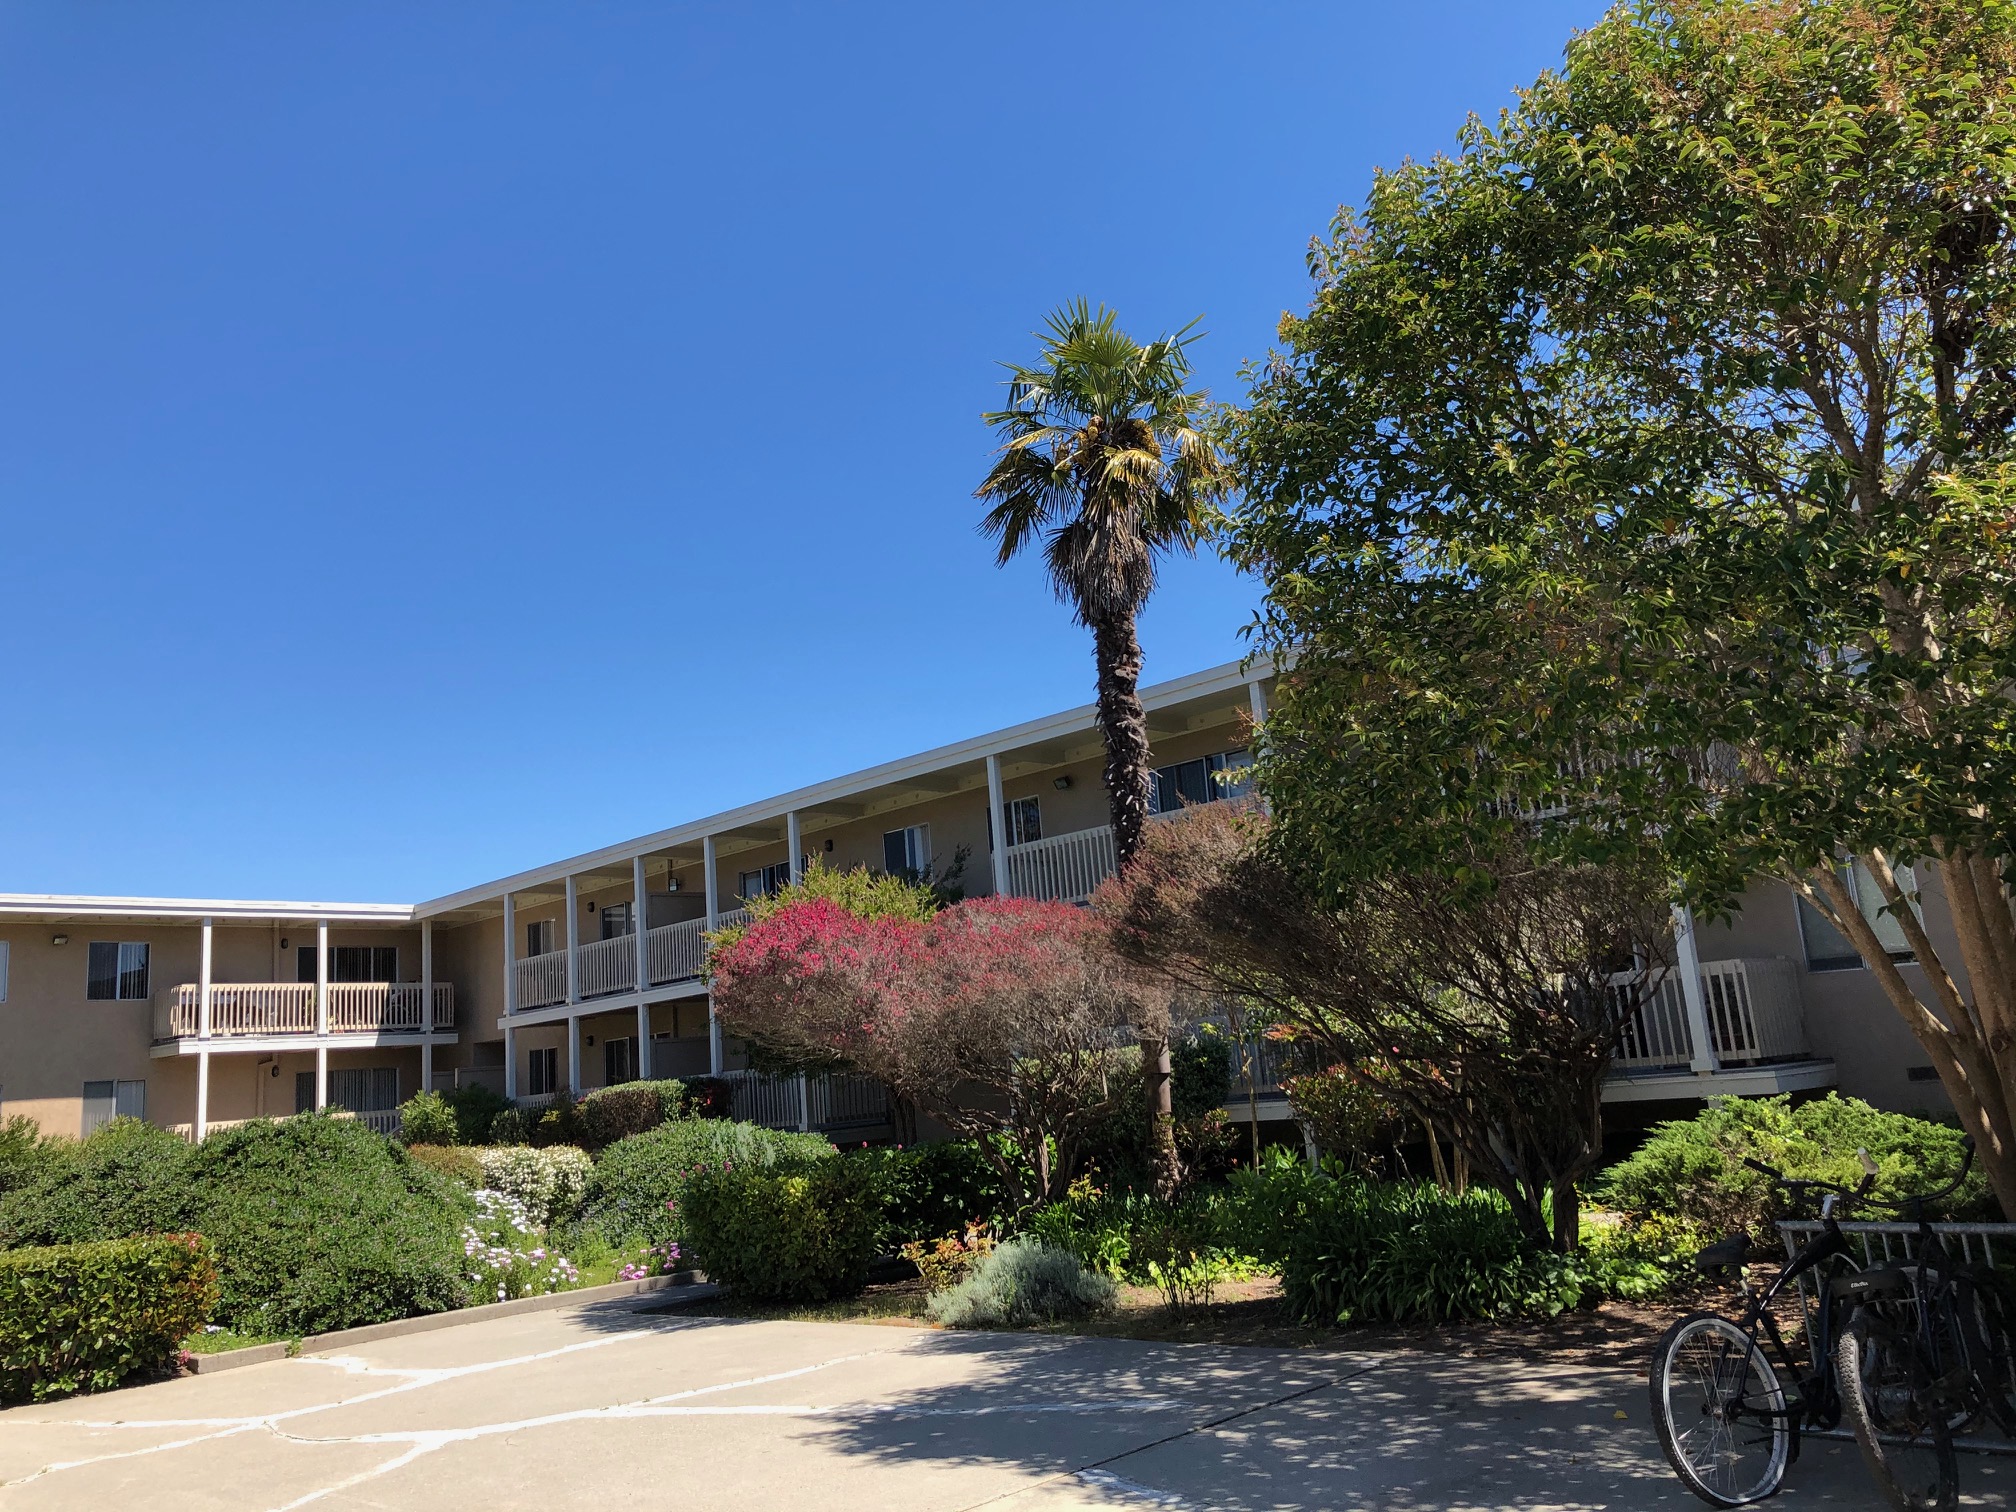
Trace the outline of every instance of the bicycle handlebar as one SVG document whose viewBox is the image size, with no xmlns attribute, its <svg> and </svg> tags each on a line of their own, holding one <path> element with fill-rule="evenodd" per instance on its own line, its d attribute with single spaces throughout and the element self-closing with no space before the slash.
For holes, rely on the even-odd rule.
<svg viewBox="0 0 2016 1512">
<path fill-rule="evenodd" d="M 1862 1178 L 1853 1189 L 1815 1179 L 1792 1178 L 1754 1158 L 1744 1157 L 1740 1163 L 1786 1189 L 1797 1202 L 1808 1192 L 1820 1191 L 1894 1211 L 1921 1210 L 1924 1206 L 1941 1201 L 1957 1190 L 1969 1175 L 1977 1149 L 1971 1135 L 1963 1138 L 1964 1159 L 1959 1172 L 1943 1187 L 1936 1191 L 1889 1201 L 1878 1201 L 1867 1197 L 1878 1175 L 1876 1164 L 1863 1149 L 1856 1151 L 1865 1171 Z"/>
</svg>

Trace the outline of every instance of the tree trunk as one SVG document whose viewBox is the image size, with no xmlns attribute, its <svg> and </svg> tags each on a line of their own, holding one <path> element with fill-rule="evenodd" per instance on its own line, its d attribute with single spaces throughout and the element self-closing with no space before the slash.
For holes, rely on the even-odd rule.
<svg viewBox="0 0 2016 1512">
<path fill-rule="evenodd" d="M 1147 816 L 1152 759 L 1146 717 L 1137 692 L 1143 659 L 1132 614 L 1115 616 L 1094 622 L 1098 719 L 1107 753 L 1105 778 L 1118 874 L 1126 874 L 1138 850 Z M 1143 1027 L 1139 1040 L 1142 1072 L 1147 1104 L 1149 1157 L 1155 1191 L 1167 1198 L 1181 1186 L 1182 1172 L 1174 1137 L 1171 1054 L 1166 1036 Z"/>
<path fill-rule="evenodd" d="M 2016 1118 L 2012 1118 L 2012 1070 L 2016 1070 L 2016 1041 L 2000 1012 L 2016 987 L 2000 969 L 2013 916 L 1997 872 L 1964 852 L 1941 858 L 1936 868 L 1948 898 L 1973 999 L 1970 1003 L 1900 889 L 1887 857 L 1876 851 L 1862 858 L 1912 949 L 1933 1001 L 1928 1003 L 1903 975 L 1839 873 L 1831 866 L 1791 875 L 1790 884 L 1847 937 L 1931 1061 L 1964 1129 L 1975 1138 L 1978 1161 L 2005 1216 L 2016 1215 Z M 1987 870 L 1991 886 L 1979 887 L 1976 870 Z"/>
<path fill-rule="evenodd" d="M 1552 1215 L 1552 1247 L 1557 1253 L 1568 1254 L 1579 1248 L 1579 1195 L 1574 1182 L 1570 1180 L 1555 1184 L 1550 1191 Z"/>
</svg>

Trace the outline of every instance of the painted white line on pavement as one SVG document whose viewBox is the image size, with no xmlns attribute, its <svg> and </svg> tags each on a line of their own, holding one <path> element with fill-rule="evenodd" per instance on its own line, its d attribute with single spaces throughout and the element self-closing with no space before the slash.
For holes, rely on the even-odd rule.
<svg viewBox="0 0 2016 1512">
<path fill-rule="evenodd" d="M 1182 1512 L 1188 1512 L 1192 1504 L 1179 1496 L 1153 1488 L 1105 1470 L 1085 1469 L 1075 1473 L 1075 1479 L 1095 1488 Z"/>
</svg>

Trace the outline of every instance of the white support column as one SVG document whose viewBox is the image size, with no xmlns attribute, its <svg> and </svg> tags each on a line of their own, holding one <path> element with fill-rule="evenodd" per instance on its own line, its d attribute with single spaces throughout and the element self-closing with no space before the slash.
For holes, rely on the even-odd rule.
<svg viewBox="0 0 2016 1512">
<path fill-rule="evenodd" d="M 328 1035 L 329 934 L 327 921 L 319 921 L 317 927 L 315 1021 L 317 1037 Z"/>
<path fill-rule="evenodd" d="M 197 1081 L 197 1096 L 194 1129 L 194 1140 L 200 1144 L 207 1136 L 210 1071 L 210 1052 L 205 1049 L 198 1052 Z"/>
<path fill-rule="evenodd" d="M 582 1090 L 581 1071 L 581 1018 L 577 1015 L 570 1015 L 566 1021 L 567 1028 L 568 1084 L 571 1095 L 578 1099 Z"/>
<path fill-rule="evenodd" d="M 1675 942 L 1675 970 L 1680 976 L 1684 1009 L 1692 1045 L 1691 1069 L 1698 1075 L 1713 1074 L 1719 1067 L 1706 1008 L 1696 933 L 1691 908 L 1676 904 L 1673 910 Z"/>
<path fill-rule="evenodd" d="M 718 859 L 715 837 L 703 836 L 703 862 L 706 929 L 710 932 L 719 927 Z M 724 1067 L 722 1035 L 710 990 L 708 1004 L 710 1075 L 719 1076 Z"/>
<path fill-rule="evenodd" d="M 565 878 L 565 905 L 567 914 L 566 933 L 566 1001 L 571 1004 L 580 1002 L 579 981 L 579 902 L 576 878 L 571 874 Z"/>
<path fill-rule="evenodd" d="M 1249 698 L 1253 723 L 1257 726 L 1265 721 L 1268 709 L 1265 690 L 1262 682 L 1256 679 L 1249 684 Z"/>
<path fill-rule="evenodd" d="M 799 1127 L 801 1132 L 810 1132 L 812 1127 L 808 1079 L 805 1073 L 800 1072 L 797 1077 L 797 1087 L 799 1106 Z"/>
<path fill-rule="evenodd" d="M 317 936 L 316 1028 L 318 1039 L 316 1051 L 315 1091 L 315 1107 L 322 1110 L 328 1103 L 328 989 L 329 965 L 328 923 L 318 920 Z"/>
<path fill-rule="evenodd" d="M 505 1058 L 505 1095 L 507 1100 L 515 1102 L 518 1096 L 518 1065 L 516 1037 L 517 1033 L 515 1028 L 507 1024 L 504 1030 Z"/>
<path fill-rule="evenodd" d="M 432 921 L 423 919 L 420 924 L 421 936 L 421 1007 L 422 1047 L 421 1091 L 428 1092 L 433 1091 L 433 1066 L 434 1000 Z"/>
<path fill-rule="evenodd" d="M 788 877 L 793 884 L 802 881 L 802 841 L 799 814 L 794 810 L 786 814 L 786 835 L 788 855 Z"/>
<path fill-rule="evenodd" d="M 651 1023 L 649 1006 L 640 997 L 649 988 L 648 949 L 648 898 L 644 859 L 641 855 L 633 859 L 633 929 L 635 949 L 635 980 L 640 999 L 637 1010 L 637 1044 L 636 1073 L 641 1080 L 652 1079 Z"/>
<path fill-rule="evenodd" d="M 504 992 L 506 1017 L 518 1013 L 518 985 L 516 967 L 516 928 L 515 897 L 507 892 L 503 899 L 503 918 Z"/>
<path fill-rule="evenodd" d="M 202 920 L 200 956 L 198 1037 L 207 1041 L 212 1035 L 213 974 L 213 921 L 209 917 Z"/>
<path fill-rule="evenodd" d="M 1007 854 L 1008 836 L 999 757 L 990 753 L 985 760 L 990 819 L 988 829 L 990 839 L 993 891 L 996 896 L 1007 896 L 1010 890 L 1009 870 Z"/>
</svg>

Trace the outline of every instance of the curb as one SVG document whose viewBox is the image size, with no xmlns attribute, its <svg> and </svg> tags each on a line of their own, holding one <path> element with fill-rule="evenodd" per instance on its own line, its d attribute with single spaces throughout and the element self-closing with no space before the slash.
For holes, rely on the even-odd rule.
<svg viewBox="0 0 2016 1512">
<path fill-rule="evenodd" d="M 718 1289 L 702 1280 L 699 1272 L 689 1270 L 669 1275 L 517 1299 L 307 1336 L 291 1347 L 285 1342 L 266 1343 L 210 1355 L 192 1355 L 192 1369 L 199 1375 L 284 1359 L 291 1354 L 311 1355 L 360 1344 L 507 1317 L 604 1303 L 621 1302 L 668 1293 L 665 1301 L 684 1301 L 714 1295 Z"/>
</svg>

